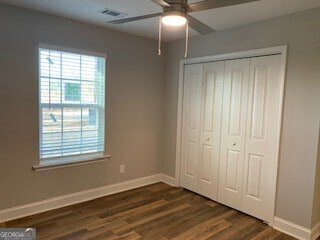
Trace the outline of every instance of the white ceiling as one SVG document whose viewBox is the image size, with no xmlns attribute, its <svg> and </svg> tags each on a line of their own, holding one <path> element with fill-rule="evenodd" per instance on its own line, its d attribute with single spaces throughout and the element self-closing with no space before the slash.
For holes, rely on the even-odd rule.
<svg viewBox="0 0 320 240">
<path fill-rule="evenodd" d="M 133 34 L 150 38 L 157 39 L 159 18 L 146 19 L 130 23 L 117 25 L 107 24 L 107 21 L 115 20 L 100 12 L 106 8 L 119 11 L 128 14 L 126 17 L 131 17 L 154 13 L 161 12 L 162 8 L 149 0 L 0 0 L 0 2 L 23 7 L 43 12 L 65 17 L 106 27 Z M 207 25 L 216 30 L 221 30 L 256 22 L 309 9 L 320 7 L 320 0 L 261 0 L 259 1 L 233 6 L 192 13 L 190 14 Z M 172 29 L 165 27 L 163 34 L 165 41 L 169 41 L 184 38 L 184 27 L 176 28 Z M 198 33 L 191 29 L 190 34 L 192 37 L 198 35 Z M 202 0 L 189 0 L 188 3 L 198 2 Z"/>
</svg>

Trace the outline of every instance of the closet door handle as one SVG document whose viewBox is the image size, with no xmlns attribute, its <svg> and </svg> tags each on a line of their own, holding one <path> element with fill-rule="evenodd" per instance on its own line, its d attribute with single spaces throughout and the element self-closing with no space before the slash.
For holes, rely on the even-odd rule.
<svg viewBox="0 0 320 240">
<path fill-rule="evenodd" d="M 236 146 L 236 143 L 233 143 L 233 146 Z"/>
<path fill-rule="evenodd" d="M 211 139 L 209 138 L 205 139 L 208 141 Z"/>
</svg>

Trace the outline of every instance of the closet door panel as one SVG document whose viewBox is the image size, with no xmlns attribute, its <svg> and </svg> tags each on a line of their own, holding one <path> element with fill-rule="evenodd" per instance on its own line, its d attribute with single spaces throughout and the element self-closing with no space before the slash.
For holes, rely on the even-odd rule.
<svg viewBox="0 0 320 240">
<path fill-rule="evenodd" d="M 250 59 L 241 59 L 239 60 L 233 60 L 225 62 L 224 94 L 223 97 L 223 111 L 221 140 L 219 182 L 219 190 L 218 197 L 219 201 L 234 208 L 241 210 L 242 188 L 245 141 L 247 109 L 248 93 L 249 77 Z"/>
<path fill-rule="evenodd" d="M 245 151 L 244 173 L 243 186 L 244 186 L 242 203 L 243 202 L 242 210 L 247 213 L 264 220 L 271 219 L 268 212 L 270 201 L 271 182 L 273 181 L 272 171 L 275 166 L 275 153 L 277 130 L 278 111 L 280 94 L 280 54 L 273 56 L 251 58 L 251 64 L 249 92 L 247 128 Z"/>
<path fill-rule="evenodd" d="M 199 171 L 198 184 L 198 193 L 215 200 L 217 199 L 218 180 L 219 168 L 219 154 L 220 142 L 221 122 L 222 100 L 224 76 L 224 62 L 215 62 L 204 64 L 203 71 L 202 96 L 200 135 Z"/>
<path fill-rule="evenodd" d="M 184 96 L 183 103 L 182 128 L 181 164 L 181 185 L 186 188 L 193 191 L 197 190 L 198 169 L 199 157 L 199 148 L 200 126 L 201 97 L 202 86 L 203 68 L 202 64 L 196 64 L 192 65 L 185 65 L 184 83 L 184 87 L 183 92 Z"/>
</svg>

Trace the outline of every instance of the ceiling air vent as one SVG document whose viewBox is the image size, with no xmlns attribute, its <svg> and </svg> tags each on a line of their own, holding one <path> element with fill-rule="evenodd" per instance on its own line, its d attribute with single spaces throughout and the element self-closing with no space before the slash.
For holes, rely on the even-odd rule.
<svg viewBox="0 0 320 240">
<path fill-rule="evenodd" d="M 109 9 L 105 9 L 101 11 L 101 13 L 106 15 L 110 17 L 117 18 L 122 18 L 128 15 L 125 13 L 120 12 L 115 10 Z"/>
</svg>

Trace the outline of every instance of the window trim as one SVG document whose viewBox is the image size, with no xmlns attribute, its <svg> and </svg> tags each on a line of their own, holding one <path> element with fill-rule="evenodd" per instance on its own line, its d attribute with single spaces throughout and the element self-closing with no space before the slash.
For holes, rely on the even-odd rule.
<svg viewBox="0 0 320 240">
<path fill-rule="evenodd" d="M 102 57 L 107 59 L 107 54 L 95 52 L 93 51 L 89 51 L 76 49 L 64 47 L 62 47 L 46 44 L 41 43 L 38 45 L 38 49 L 39 49 L 43 48 L 52 50 L 68 52 L 78 54 L 88 55 L 98 57 Z M 39 63 L 39 67 L 40 69 L 40 65 Z"/>
<path fill-rule="evenodd" d="M 106 117 L 108 109 L 107 100 L 107 71 L 106 71 L 104 76 L 105 80 L 105 95 L 104 97 L 105 101 L 104 106 L 105 112 L 104 121 L 105 119 L 104 128 L 104 152 L 85 153 L 76 155 L 65 156 L 45 159 L 41 159 L 39 155 L 38 159 L 38 165 L 33 165 L 31 169 L 37 172 L 75 166 L 85 165 L 95 163 L 103 162 L 108 160 L 112 156 L 107 152 L 106 141 L 106 135 L 107 121 Z M 48 44 L 39 43 L 37 50 L 38 56 L 38 80 L 39 82 L 41 69 L 40 62 L 40 49 L 48 49 L 52 50 L 72 53 L 76 54 L 89 55 L 89 56 L 105 58 L 105 69 L 107 70 L 107 59 L 107 54 L 90 51 L 76 49 L 64 47 L 57 46 Z M 41 121 L 42 115 L 41 117 L 40 109 L 42 109 L 41 102 L 41 95 L 39 91 L 38 96 L 39 121 Z M 39 127 L 39 142 L 41 137 L 41 136 Z M 57 105 L 64 105 L 62 103 Z M 74 105 L 80 105 L 75 103 Z M 40 124 L 40 122 L 37 123 Z"/>
<path fill-rule="evenodd" d="M 96 163 L 104 162 L 111 158 L 112 157 L 108 154 L 103 154 L 103 152 L 99 152 L 101 153 L 84 154 L 80 155 L 75 155 L 64 157 L 52 158 L 48 160 L 41 160 L 39 164 L 37 165 L 32 166 L 32 170 L 36 171 L 34 172 L 39 172 L 43 171 L 52 170 L 63 168 L 78 166 Z"/>
</svg>

